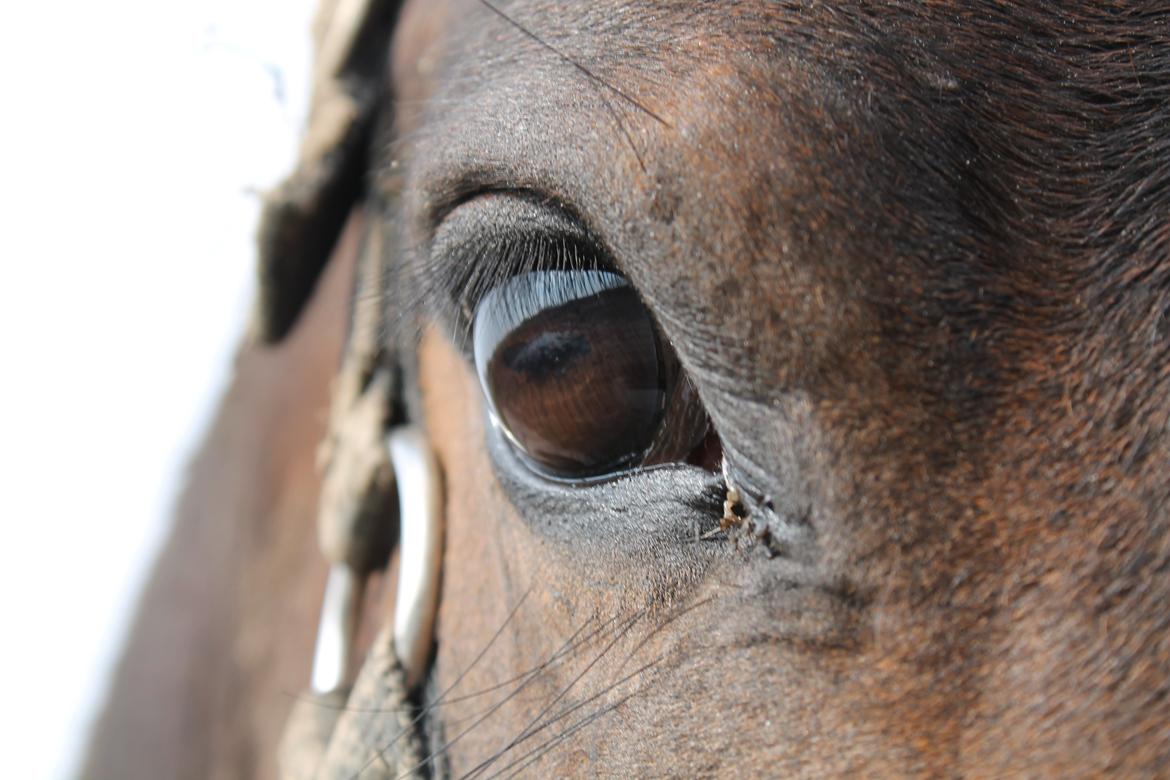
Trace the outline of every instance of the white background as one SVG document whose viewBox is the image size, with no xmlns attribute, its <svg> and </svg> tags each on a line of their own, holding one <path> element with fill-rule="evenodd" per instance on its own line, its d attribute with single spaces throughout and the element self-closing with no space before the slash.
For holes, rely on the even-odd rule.
<svg viewBox="0 0 1170 780">
<path fill-rule="evenodd" d="M 163 536 L 184 465 L 227 379 L 230 358 L 245 322 L 253 290 L 253 234 L 259 203 L 255 192 L 276 182 L 291 165 L 307 99 L 312 0 L 212 0 L 185 4 L 140 0 L 70 1 L 53 3 L 4 3 L 0 9 L 0 537 L 0 725 L 3 775 L 14 778 L 60 778 L 72 775 L 133 609 L 135 593 Z"/>
</svg>

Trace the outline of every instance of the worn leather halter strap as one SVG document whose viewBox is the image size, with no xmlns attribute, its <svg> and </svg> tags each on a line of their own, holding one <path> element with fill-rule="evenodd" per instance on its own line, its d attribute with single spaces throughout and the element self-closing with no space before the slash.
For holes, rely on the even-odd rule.
<svg viewBox="0 0 1170 780">
<path fill-rule="evenodd" d="M 340 370 L 334 380 L 328 431 L 318 456 L 323 469 L 317 528 L 320 549 L 330 568 L 323 601 L 309 692 L 294 705 L 281 746 L 280 763 L 284 778 L 395 778 L 416 776 L 425 761 L 410 694 L 424 678 L 432 643 L 441 557 L 442 517 L 440 473 L 424 433 L 415 426 L 396 424 L 395 414 L 402 414 L 392 354 L 387 348 L 382 296 L 388 263 L 379 219 L 366 221 L 355 277 L 349 330 Z M 398 576 L 393 624 L 379 630 L 356 677 L 352 668 L 366 582 L 372 572 L 387 566 L 396 537 Z"/>
<path fill-rule="evenodd" d="M 373 219 L 367 224 L 357 266 L 349 332 L 340 372 L 334 380 L 328 433 L 319 453 L 323 474 L 318 517 L 318 538 L 322 553 L 330 566 L 321 613 L 309 692 L 297 700 L 282 741 L 280 763 L 284 778 L 393 778 L 414 776 L 425 762 L 409 695 L 423 680 L 432 644 L 439 583 L 443 516 L 439 468 L 421 428 L 393 424 L 396 390 L 390 355 L 381 344 L 385 334 L 380 292 L 384 286 L 386 257 L 381 238 L 381 224 Z M 355 679 L 352 665 L 367 576 L 386 566 L 396 536 L 398 572 L 393 624 L 379 630 Z"/>
<path fill-rule="evenodd" d="M 438 468 L 420 429 L 399 425 L 394 357 L 385 349 L 386 325 L 381 293 L 386 286 L 386 254 L 378 220 L 368 221 L 357 269 L 349 332 L 340 370 L 334 379 L 328 432 L 318 455 L 323 472 L 318 518 L 318 541 L 330 569 L 323 601 L 310 689 L 296 700 L 279 749 L 283 778 L 394 778 L 419 776 L 425 758 L 410 693 L 423 679 L 431 646 L 441 557 L 441 493 Z M 260 293 L 252 333 L 263 342 L 277 342 L 292 328 L 349 217 L 363 197 L 365 164 L 373 127 L 387 104 L 384 68 L 399 0 L 322 0 L 314 26 L 315 62 L 309 120 L 296 170 L 266 198 L 259 236 Z M 386 566 L 398 538 L 398 580 L 393 624 L 379 630 L 355 676 L 354 647 L 368 575 Z"/>
<path fill-rule="evenodd" d="M 386 441 L 399 495 L 399 574 L 393 627 L 384 627 L 376 636 L 355 681 L 350 686 L 348 664 L 360 614 L 363 575 L 344 562 L 332 564 L 324 600 L 313 669 L 312 690 L 297 701 L 285 730 L 280 757 L 282 778 L 391 778 L 416 777 L 426 762 L 409 693 L 422 681 L 431 647 L 441 552 L 441 497 L 438 468 L 422 434 L 416 428 L 400 427 L 390 432 Z"/>
</svg>

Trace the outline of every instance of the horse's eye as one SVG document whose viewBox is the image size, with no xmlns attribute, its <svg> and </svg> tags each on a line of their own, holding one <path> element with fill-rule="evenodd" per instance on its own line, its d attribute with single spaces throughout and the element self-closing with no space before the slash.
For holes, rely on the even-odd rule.
<svg viewBox="0 0 1170 780">
<path fill-rule="evenodd" d="M 684 459 L 706 432 L 706 420 L 680 373 L 676 359 L 631 286 L 619 275 L 603 271 L 535 271 L 518 276 L 489 292 L 478 305 L 474 325 L 475 364 L 495 423 L 537 472 L 557 479 L 584 480 L 607 476 L 645 463 Z"/>
</svg>

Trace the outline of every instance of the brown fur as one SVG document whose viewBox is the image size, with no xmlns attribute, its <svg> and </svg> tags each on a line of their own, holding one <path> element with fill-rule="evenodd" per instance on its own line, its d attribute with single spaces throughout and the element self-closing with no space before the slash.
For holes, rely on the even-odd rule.
<svg viewBox="0 0 1170 780">
<path fill-rule="evenodd" d="M 434 675 L 427 702 L 458 679 L 460 687 L 430 717 L 451 772 L 518 770 L 531 774 L 957 777 L 1161 776 L 1170 757 L 1166 431 L 1170 416 L 1165 315 L 1170 299 L 1170 13 L 1141 4 L 540 3 L 501 3 L 515 25 L 480 1 L 413 2 L 400 21 L 392 60 L 399 115 L 378 146 L 372 179 L 397 230 L 402 283 L 387 296 L 404 327 L 392 335 L 412 386 L 412 413 L 426 424 L 446 472 L 448 533 Z M 522 192 L 558 204 L 594 234 L 646 300 L 700 392 L 763 542 L 699 541 L 691 522 L 719 522 L 712 478 L 682 467 L 566 494 L 527 475 L 485 426 L 479 390 L 458 342 L 458 321 L 404 306 L 449 261 L 434 236 L 448 216 L 486 192 Z M 273 638 L 273 658 L 300 659 L 311 635 L 276 633 L 247 613 L 248 636 Z M 313 609 L 315 595 L 279 580 L 269 593 Z M 251 452 L 291 453 L 256 433 Z M 259 768 L 217 749 L 225 767 Z M 280 715 L 261 690 L 258 711 Z M 270 750 L 270 728 L 249 744 Z"/>
</svg>

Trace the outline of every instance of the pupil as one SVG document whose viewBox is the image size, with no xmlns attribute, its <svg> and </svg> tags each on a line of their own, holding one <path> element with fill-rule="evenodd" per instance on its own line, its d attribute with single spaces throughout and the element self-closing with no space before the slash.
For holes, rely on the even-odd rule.
<svg viewBox="0 0 1170 780">
<path fill-rule="evenodd" d="M 512 344 L 501 351 L 500 358 L 508 370 L 525 374 L 533 381 L 539 382 L 552 376 L 563 377 L 570 368 L 574 360 L 588 356 L 591 350 L 588 338 L 580 334 L 560 332 L 540 333 L 529 342 Z"/>
<path fill-rule="evenodd" d="M 474 347 L 477 371 L 493 416 L 507 437 L 538 470 L 555 477 L 578 478 L 603 475 L 638 464 L 652 444 L 664 412 L 668 391 L 659 339 L 649 314 L 627 282 L 616 274 L 599 271 L 541 271 L 515 277 L 486 295 L 478 307 L 474 327 Z"/>
</svg>

